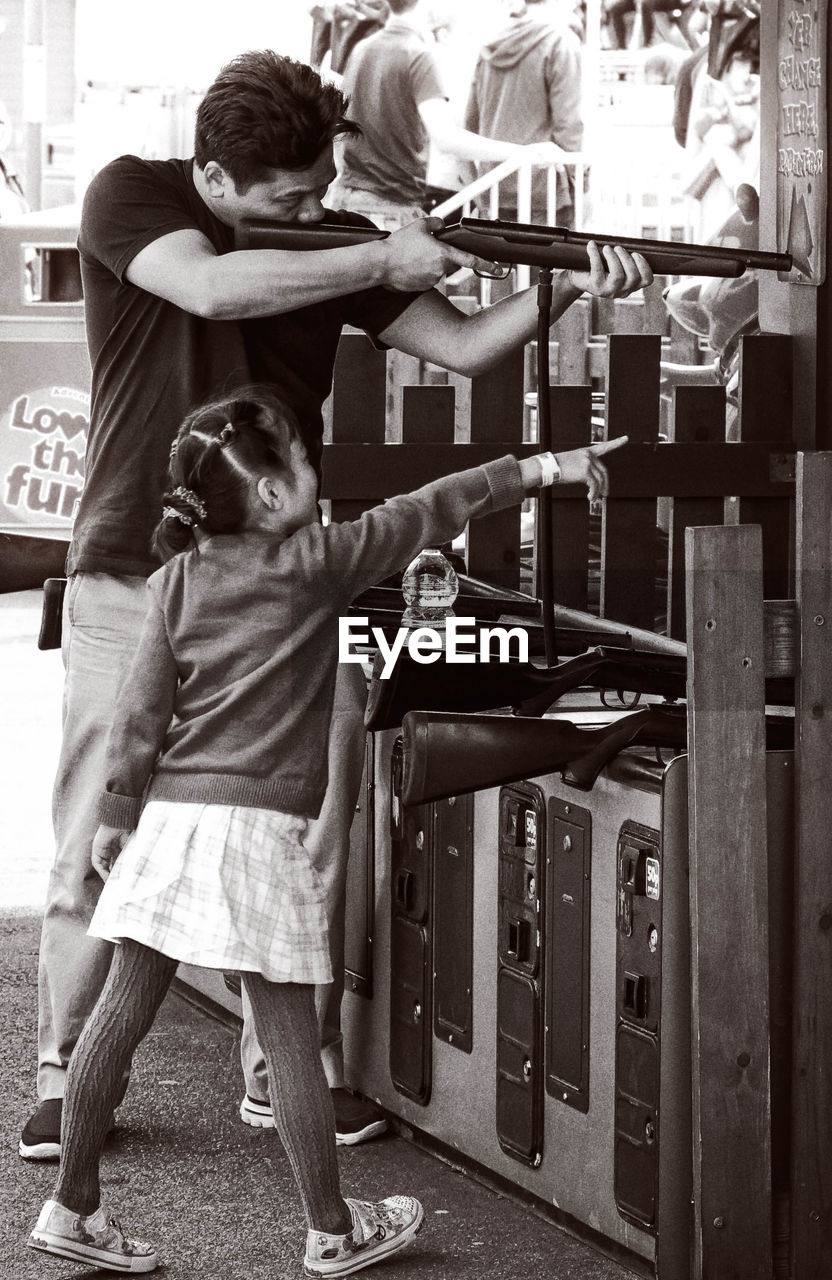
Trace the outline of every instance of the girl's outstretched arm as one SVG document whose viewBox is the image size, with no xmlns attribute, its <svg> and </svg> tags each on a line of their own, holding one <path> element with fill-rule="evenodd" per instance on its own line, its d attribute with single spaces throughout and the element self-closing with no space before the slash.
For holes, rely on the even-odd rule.
<svg viewBox="0 0 832 1280">
<path fill-rule="evenodd" d="M 582 483 L 587 485 L 589 502 L 607 495 L 609 477 L 602 457 L 628 443 L 628 436 L 624 436 L 577 449 L 553 455 L 558 466 L 560 483 Z M 541 455 L 535 455 L 519 462 L 522 483 L 527 491 L 541 486 Z"/>
<path fill-rule="evenodd" d="M 372 509 L 355 521 L 307 527 L 294 537 L 307 544 L 310 553 L 309 575 L 326 570 L 333 607 L 338 609 L 380 578 L 405 566 L 422 548 L 448 541 L 463 531 L 469 520 L 521 503 L 526 494 L 554 481 L 587 485 L 590 501 L 606 494 L 609 482 L 603 456 L 627 443 L 627 436 L 558 454 L 537 454 L 519 462 L 511 454 L 481 466 L 448 475 L 408 494 L 399 495 Z"/>
</svg>

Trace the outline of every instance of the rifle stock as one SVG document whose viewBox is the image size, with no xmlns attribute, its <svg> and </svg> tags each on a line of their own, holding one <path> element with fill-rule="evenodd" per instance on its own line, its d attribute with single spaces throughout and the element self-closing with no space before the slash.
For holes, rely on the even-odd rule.
<svg viewBox="0 0 832 1280">
<path fill-rule="evenodd" d="M 573 231 L 569 228 L 462 217 L 454 220 L 446 219 L 443 228 L 433 233 L 442 241 L 491 263 L 586 271 L 589 267 L 587 244 L 592 240 L 599 245 L 619 245 L 644 256 L 655 274 L 738 277 L 748 268 L 788 272 L 792 265 L 791 255 L 740 248 L 731 248 Z M 235 246 L 240 249 L 278 249 L 299 251 L 341 248 L 386 238 L 389 233 L 375 227 L 320 223 L 300 224 L 257 219 L 244 221 L 235 231 Z"/>
<path fill-rule="evenodd" d="M 647 705 L 599 729 L 580 728 L 567 719 L 542 719 L 496 715 L 408 712 L 403 723 L 402 780 L 401 798 L 404 805 L 420 804 L 560 771 L 566 783 L 580 789 L 590 791 L 602 769 L 623 749 L 638 745 L 685 750 L 687 743 L 687 717 L 684 708 L 674 710 Z M 793 745 L 794 720 L 772 716 L 767 719 L 767 749 L 790 749 Z"/>
<path fill-rule="evenodd" d="M 600 729 L 581 729 L 567 719 L 543 719 L 495 715 L 473 715 L 417 711 L 408 713 L 403 720 L 402 804 L 418 804 L 484 789 L 564 769 L 571 761 L 586 760 L 586 766 L 575 785 L 590 788 L 604 764 L 625 746 L 630 745 L 654 715 L 652 708 L 644 707 Z M 685 720 L 681 716 L 681 739 L 677 731 L 674 742 L 684 744 Z"/>
</svg>

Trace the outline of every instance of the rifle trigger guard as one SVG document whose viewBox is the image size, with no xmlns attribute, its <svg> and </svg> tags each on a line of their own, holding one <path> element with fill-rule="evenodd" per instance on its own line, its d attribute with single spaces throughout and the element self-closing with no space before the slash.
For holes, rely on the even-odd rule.
<svg viewBox="0 0 832 1280">
<path fill-rule="evenodd" d="M 474 273 L 478 278 L 501 280 L 507 278 L 512 268 L 511 264 L 493 263 L 494 271 L 486 271 L 479 268 L 474 268 Z"/>
</svg>

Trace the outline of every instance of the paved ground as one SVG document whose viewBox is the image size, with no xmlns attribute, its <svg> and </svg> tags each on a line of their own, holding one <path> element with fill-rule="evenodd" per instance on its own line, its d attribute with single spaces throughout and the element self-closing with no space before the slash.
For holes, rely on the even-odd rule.
<svg viewBox="0 0 832 1280">
<path fill-rule="evenodd" d="M 245 1128 L 237 1118 L 240 1087 L 237 1033 L 171 995 L 136 1058 L 131 1086 L 103 1164 L 105 1194 L 131 1230 L 154 1241 L 164 1264 L 158 1273 L 168 1280 L 281 1280 L 300 1276 L 304 1232 L 299 1202 L 284 1152 L 274 1135 Z M 20 1127 L 33 1103 L 36 1002 L 36 967 L 40 912 L 51 853 L 49 795 L 58 741 L 61 675 L 59 654 L 36 651 L 38 593 L 0 597 L 0 687 L 5 727 L 0 775 L 0 1125 L 0 1279 L 11 1280 L 91 1280 L 102 1273 L 37 1255 L 25 1247 L 25 1237 L 52 1185 L 54 1166 L 25 1163 L 16 1154 Z M 426 1226 L 415 1243 L 398 1258 L 367 1273 L 399 1280 L 625 1280 L 645 1270 L 632 1271 L 564 1233 L 525 1206 L 504 1197 L 395 1135 L 339 1154 L 344 1192 L 370 1198 L 401 1190 L 417 1195 L 426 1206 Z"/>
</svg>

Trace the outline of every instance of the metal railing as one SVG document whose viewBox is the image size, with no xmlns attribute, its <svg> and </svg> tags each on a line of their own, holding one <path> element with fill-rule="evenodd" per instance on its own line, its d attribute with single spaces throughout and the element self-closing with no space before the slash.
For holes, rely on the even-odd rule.
<svg viewBox="0 0 832 1280">
<path fill-rule="evenodd" d="M 570 168 L 574 169 L 574 229 L 583 228 L 585 200 L 584 195 L 585 176 L 589 163 L 589 157 L 583 152 L 567 153 L 558 163 L 536 164 L 526 160 L 507 159 L 432 209 L 432 215 L 444 217 L 458 211 L 464 216 L 472 216 L 475 200 L 480 216 L 496 220 L 500 213 L 500 186 L 509 178 L 517 177 L 517 222 L 532 222 L 531 209 L 532 177 L 534 169 L 545 168 L 547 184 L 547 206 L 546 221 L 548 225 L 556 225 L 556 193 L 558 168 Z M 528 288 L 530 283 L 530 267 L 521 265 L 516 268 L 516 286 L 518 290 Z M 490 300 L 490 282 L 484 279 L 481 300 L 485 306 Z"/>
</svg>

